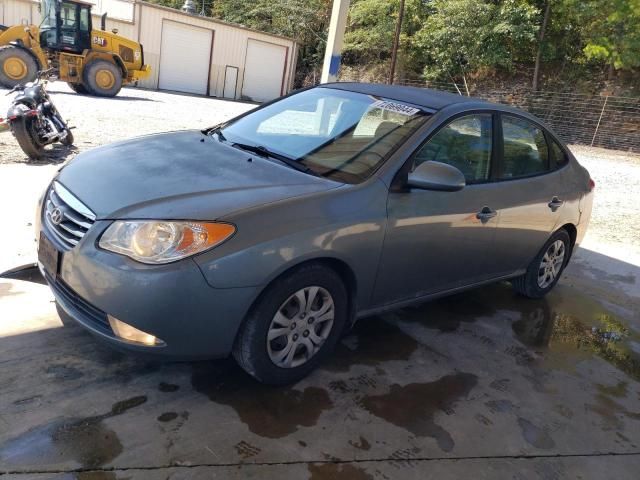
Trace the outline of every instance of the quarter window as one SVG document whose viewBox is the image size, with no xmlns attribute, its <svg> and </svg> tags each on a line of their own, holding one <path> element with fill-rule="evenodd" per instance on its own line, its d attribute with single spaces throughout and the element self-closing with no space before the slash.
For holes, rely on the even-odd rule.
<svg viewBox="0 0 640 480">
<path fill-rule="evenodd" d="M 566 154 L 556 141 L 551 140 L 551 150 L 554 164 L 555 168 L 559 168 L 563 166 L 568 162 L 568 158 Z"/>
<path fill-rule="evenodd" d="M 504 142 L 503 165 L 501 175 L 503 179 L 522 177 L 542 173 L 549 169 L 549 155 L 548 148 L 543 131 L 530 122 L 520 118 L 508 116 L 502 116 L 502 126 Z"/>
<path fill-rule="evenodd" d="M 488 180 L 490 170 L 492 146 L 492 114 L 479 114 L 462 117 L 453 121 L 438 131 L 415 155 L 413 169 L 425 161 L 435 161 L 451 165 L 459 169 L 464 175 L 467 183 L 474 183 Z"/>
</svg>

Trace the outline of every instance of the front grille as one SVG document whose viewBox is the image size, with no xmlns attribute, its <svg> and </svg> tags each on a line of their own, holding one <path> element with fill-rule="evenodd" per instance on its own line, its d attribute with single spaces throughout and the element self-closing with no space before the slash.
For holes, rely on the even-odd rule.
<svg viewBox="0 0 640 480">
<path fill-rule="evenodd" d="M 95 214 L 64 187 L 59 183 L 54 181 L 47 195 L 43 211 L 43 219 L 46 229 L 62 248 L 67 251 L 73 248 L 83 237 L 95 221 Z"/>
<path fill-rule="evenodd" d="M 89 323 L 106 333 L 113 334 L 108 321 L 107 314 L 89 303 L 72 290 L 68 285 L 59 278 L 53 279 L 49 274 L 45 274 L 48 283 L 52 289 L 55 297 L 65 308 L 74 312 L 76 316 L 81 317 L 78 319 Z"/>
</svg>

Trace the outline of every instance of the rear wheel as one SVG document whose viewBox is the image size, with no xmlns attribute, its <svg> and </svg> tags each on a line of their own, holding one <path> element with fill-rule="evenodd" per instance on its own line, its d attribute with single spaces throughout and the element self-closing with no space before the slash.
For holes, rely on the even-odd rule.
<svg viewBox="0 0 640 480">
<path fill-rule="evenodd" d="M 23 84 L 35 80 L 38 69 L 38 64 L 34 57 L 25 50 L 15 46 L 8 46 L 0 47 L 0 84 L 7 88 L 12 88 L 18 84 Z"/>
<path fill-rule="evenodd" d="M 34 118 L 23 117 L 22 119 L 14 122 L 11 126 L 14 135 L 24 153 L 31 159 L 38 159 L 45 155 L 44 145 L 39 142 Z"/>
<path fill-rule="evenodd" d="M 61 144 L 65 146 L 69 146 L 73 145 L 74 141 L 74 137 L 72 131 L 69 129 L 66 130 L 66 135 L 60 142 Z"/>
<path fill-rule="evenodd" d="M 84 73 L 84 86 L 91 95 L 106 97 L 115 97 L 121 89 L 123 80 L 120 68 L 114 64 L 104 60 L 95 60 L 86 67 Z"/>
<path fill-rule="evenodd" d="M 348 300 L 347 291 L 339 275 L 332 270 L 319 264 L 312 264 L 300 268 L 275 281 L 261 296 L 249 313 L 235 343 L 233 353 L 235 359 L 242 368 L 261 382 L 271 384 L 285 384 L 298 381 L 315 369 L 334 348 L 340 336 L 348 317 Z"/>
<path fill-rule="evenodd" d="M 515 290 L 519 293 L 530 298 L 540 298 L 547 294 L 556 284 L 568 262 L 570 256 L 571 242 L 570 238 L 566 230 L 562 229 L 554 233 L 528 267 L 525 274 L 515 279 L 511 282 Z"/>
</svg>

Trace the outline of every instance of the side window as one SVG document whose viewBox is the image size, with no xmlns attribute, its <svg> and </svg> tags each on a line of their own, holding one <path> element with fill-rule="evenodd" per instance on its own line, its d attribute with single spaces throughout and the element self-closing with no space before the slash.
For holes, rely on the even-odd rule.
<svg viewBox="0 0 640 480">
<path fill-rule="evenodd" d="M 76 19 L 76 4 L 68 3 L 63 3 L 61 11 L 62 27 L 75 28 L 76 24 L 77 24 Z"/>
<path fill-rule="evenodd" d="M 549 153 L 547 144 L 542 130 L 527 120 L 515 117 L 502 115 L 502 126 L 504 142 L 503 165 L 501 178 L 505 179 L 521 177 L 545 172 L 549 170 Z"/>
<path fill-rule="evenodd" d="M 553 161 L 555 168 L 559 168 L 563 166 L 568 162 L 568 158 L 566 154 L 563 150 L 558 143 L 551 139 L 551 150 Z"/>
<path fill-rule="evenodd" d="M 425 161 L 435 161 L 448 164 L 456 167 L 463 173 L 468 183 L 474 183 L 488 180 L 490 171 L 492 147 L 492 114 L 478 114 L 462 117 L 453 121 L 441 129 L 424 145 L 418 150 L 414 157 L 413 169 Z"/>
<path fill-rule="evenodd" d="M 81 7 L 80 10 L 80 30 L 83 32 L 88 32 L 89 30 L 89 14 L 90 10 L 89 7 Z"/>
</svg>

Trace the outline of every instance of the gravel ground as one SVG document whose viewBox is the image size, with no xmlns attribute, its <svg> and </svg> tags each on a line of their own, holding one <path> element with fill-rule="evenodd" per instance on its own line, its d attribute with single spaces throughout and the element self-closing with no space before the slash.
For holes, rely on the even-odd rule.
<svg viewBox="0 0 640 480">
<path fill-rule="evenodd" d="M 61 163 L 88 149 L 118 140 L 151 133 L 188 128 L 201 128 L 221 122 L 254 107 L 250 104 L 177 94 L 126 88 L 114 100 L 82 96 L 74 93 L 63 83 L 57 82 L 50 85 L 49 90 L 55 103 L 64 116 L 74 126 L 75 146 L 68 148 L 57 145 L 52 149 L 48 161 L 29 162 L 10 133 L 0 134 L 0 205 L 12 205 L 11 209 L 2 208 L 6 223 L 14 226 L 19 241 L 12 240 L 10 245 L 2 245 L 9 240 L 0 237 L 0 251 L 13 253 L 0 258 L 0 270 L 32 261 L 34 253 L 31 223 L 34 202 Z M 590 172 L 596 183 L 596 198 L 588 235 L 584 244 L 593 249 L 620 258 L 630 254 L 636 257 L 640 256 L 640 156 L 602 149 L 579 146 L 570 147 L 581 162 Z M 0 112 L 5 112 L 12 98 L 3 95 L 4 91 L 0 88 Z"/>
<path fill-rule="evenodd" d="M 52 151 L 51 160 L 58 162 L 71 158 L 78 153 L 106 143 L 141 135 L 152 133 L 189 128 L 206 128 L 255 107 L 251 104 L 192 96 L 157 92 L 131 88 L 124 88 L 118 97 L 112 98 L 101 98 L 84 96 L 73 93 L 66 84 L 59 82 L 50 83 L 48 90 L 55 104 L 65 119 L 74 127 L 75 149 L 66 149 L 58 146 Z M 5 134 L 0 137 L 0 164 L 26 162 L 26 158 L 11 134 Z M 6 91 L 0 88 L 0 116 L 8 109 L 12 96 L 3 96 Z"/>
<path fill-rule="evenodd" d="M 594 206 L 588 232 L 589 240 L 610 244 L 624 244 L 640 252 L 640 155 L 577 145 L 572 145 L 571 149 L 584 167 L 588 169 L 596 184 Z"/>
</svg>

